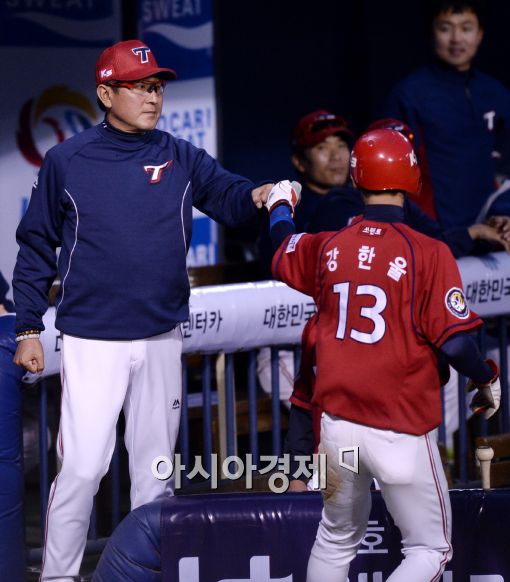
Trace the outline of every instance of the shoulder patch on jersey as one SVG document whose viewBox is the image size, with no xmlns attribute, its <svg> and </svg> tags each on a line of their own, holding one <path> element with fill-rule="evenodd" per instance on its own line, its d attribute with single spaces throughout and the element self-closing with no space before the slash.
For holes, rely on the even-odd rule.
<svg viewBox="0 0 510 582">
<path fill-rule="evenodd" d="M 465 319 L 469 316 L 470 312 L 463 291 L 459 288 L 452 288 L 445 294 L 445 304 L 448 310 L 455 316 L 460 319 Z"/>
<path fill-rule="evenodd" d="M 296 247 L 299 240 L 305 233 L 298 233 L 300 234 L 296 234 L 292 235 L 287 245 L 285 252 L 288 253 L 294 252 Z"/>
</svg>

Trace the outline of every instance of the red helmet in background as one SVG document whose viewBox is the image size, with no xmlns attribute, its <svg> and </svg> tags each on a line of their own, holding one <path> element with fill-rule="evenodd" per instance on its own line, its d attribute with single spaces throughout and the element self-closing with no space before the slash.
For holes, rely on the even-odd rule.
<svg viewBox="0 0 510 582">
<path fill-rule="evenodd" d="M 412 144 L 414 140 L 414 134 L 410 126 L 406 123 L 398 119 L 394 118 L 385 118 L 377 120 L 372 123 L 367 127 L 366 132 L 371 131 L 377 129 L 393 129 L 401 133 L 410 140 Z"/>
<path fill-rule="evenodd" d="M 419 168 L 416 155 L 410 142 L 402 133 L 392 129 L 378 129 L 363 134 L 354 145 L 351 157 L 351 175 L 357 187 L 363 190 L 374 191 L 384 191 L 399 190 L 414 194 L 418 194 L 421 185 Z"/>
</svg>

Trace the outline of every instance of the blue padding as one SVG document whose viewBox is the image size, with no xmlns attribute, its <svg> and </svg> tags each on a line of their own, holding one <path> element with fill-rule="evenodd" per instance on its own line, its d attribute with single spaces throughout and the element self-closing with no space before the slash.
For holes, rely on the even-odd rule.
<svg viewBox="0 0 510 582">
<path fill-rule="evenodd" d="M 0 568 L 1 572 L 0 577 L 5 576 L 11 582 L 20 582 L 25 580 L 25 551 L 23 509 L 23 459 L 21 379 L 23 370 L 12 362 L 15 345 L 14 336 L 14 316 L 0 317 Z"/>
<path fill-rule="evenodd" d="M 184 497 L 165 500 L 162 510 L 162 569 L 164 582 L 216 582 L 220 580 L 270 580 L 289 580 L 292 573 L 292 582 L 304 582 L 308 559 L 321 515 L 322 499 L 319 493 L 272 494 L 264 493 L 241 493 Z M 398 530 L 389 522 L 383 504 L 378 502 L 379 497 L 376 493 L 371 518 L 388 530 L 388 537 L 398 545 L 399 541 Z M 384 561 L 391 568 L 396 566 L 401 558 L 389 556 L 385 547 Z"/>
<path fill-rule="evenodd" d="M 217 582 L 221 580 L 290 579 L 294 582 L 304 582 L 307 562 L 321 512 L 322 502 L 319 494 L 311 493 L 277 495 L 240 493 L 233 495 L 217 495 L 185 497 L 164 500 L 161 517 L 162 569 L 164 582 Z M 508 557 L 508 517 L 510 513 L 510 490 L 497 490 L 486 493 L 480 490 L 452 491 L 454 559 L 447 566 L 448 580 L 470 580 L 473 575 L 495 576 L 492 580 L 510 580 L 510 561 Z M 400 533 L 387 513 L 380 493 L 374 492 L 368 532 L 357 556 L 351 565 L 350 580 L 385 580 L 402 559 Z"/>
<path fill-rule="evenodd" d="M 216 582 L 226 580 L 288 580 L 304 582 L 307 562 L 321 513 L 322 501 L 318 493 L 276 494 L 241 493 L 173 497 L 138 508 L 125 519 L 113 534 L 99 563 L 93 582 L 119 582 L 127 580 L 134 582 Z M 450 492 L 453 512 L 453 536 L 454 558 L 447 566 L 445 580 L 473 580 L 475 575 L 495 582 L 510 579 L 510 560 L 508 556 L 508 517 L 510 513 L 510 491 L 457 490 Z M 385 580 L 402 559 L 400 534 L 387 512 L 379 492 L 373 492 L 373 504 L 367 534 L 351 567 L 349 575 L 351 580 Z"/>
<path fill-rule="evenodd" d="M 130 513 L 117 527 L 107 543 L 93 577 L 93 582 L 161 582 L 160 529 L 161 501 L 156 501 L 138 508 Z"/>
</svg>

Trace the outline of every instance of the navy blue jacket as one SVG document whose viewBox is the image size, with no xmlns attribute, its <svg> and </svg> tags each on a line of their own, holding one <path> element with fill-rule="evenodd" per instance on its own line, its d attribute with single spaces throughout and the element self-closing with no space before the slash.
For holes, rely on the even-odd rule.
<svg viewBox="0 0 510 582">
<path fill-rule="evenodd" d="M 55 248 L 62 246 L 57 266 L 62 288 L 56 302 L 56 327 L 67 334 L 87 338 L 129 340 L 153 336 L 168 331 L 189 317 L 189 284 L 186 267 L 186 255 L 191 239 L 193 206 L 225 225 L 232 226 L 258 219 L 258 213 L 251 196 L 253 182 L 229 172 L 203 150 L 159 130 L 138 134 L 119 133 L 104 122 L 67 140 L 48 151 L 34 188 L 28 209 L 17 230 L 17 239 L 20 247 L 13 282 L 18 331 L 34 328 L 43 330 L 42 317 L 48 306 L 47 294 L 57 272 Z"/>
<path fill-rule="evenodd" d="M 473 68 L 466 72 L 461 72 L 441 62 L 437 61 L 416 71 L 399 83 L 390 95 L 385 114 L 403 120 L 411 126 L 415 135 L 415 148 L 425 173 L 429 172 L 437 218 L 442 227 L 467 226 L 473 224 L 485 201 L 495 188 L 496 160 L 492 154 L 508 136 L 510 129 L 510 91 L 497 80 Z"/>
</svg>

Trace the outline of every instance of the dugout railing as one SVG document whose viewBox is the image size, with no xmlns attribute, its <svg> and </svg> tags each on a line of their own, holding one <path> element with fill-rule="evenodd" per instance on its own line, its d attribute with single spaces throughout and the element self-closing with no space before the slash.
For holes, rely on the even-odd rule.
<svg viewBox="0 0 510 582">
<path fill-rule="evenodd" d="M 275 282 L 257 283 L 205 287 L 192 290 L 190 321 L 184 325 L 183 388 L 179 450 L 183 465 L 189 468 L 192 463 L 193 441 L 197 440 L 196 410 L 200 410 L 198 426 L 200 431 L 204 473 L 210 474 L 213 455 L 218 453 L 221 458 L 236 456 L 239 440 L 236 428 L 240 392 L 246 405 L 246 437 L 244 446 L 250 455 L 254 465 L 258 465 L 261 454 L 281 456 L 283 446 L 281 425 L 286 413 L 279 399 L 279 349 L 283 347 L 294 350 L 295 367 L 299 361 L 299 340 L 302 327 L 313 311 L 311 299 Z M 488 325 L 477 336 L 482 352 L 497 351 L 501 369 L 502 391 L 501 412 L 489 423 L 480 418 L 468 425 L 464 377 L 458 379 L 458 427 L 455 450 L 454 486 L 473 486 L 473 444 L 475 438 L 490 433 L 510 431 L 510 417 L 508 395 L 508 330 L 510 307 L 510 257 L 499 252 L 481 259 L 464 259 L 459 262 L 468 298 L 474 309 L 484 316 Z M 59 333 L 53 326 L 54 314 L 50 311 L 45 317 L 46 330 L 43 335 L 47 364 L 47 376 L 37 381 L 39 416 L 39 512 L 41 545 L 44 538 L 45 518 L 51 478 L 57 469 L 50 462 L 48 455 L 48 400 L 59 364 Z M 262 397 L 257 378 L 257 350 L 264 346 L 271 346 L 271 355 L 270 442 L 264 440 L 262 450 L 258 424 L 257 406 Z M 121 470 L 120 433 L 108 476 L 109 495 L 110 533 L 125 514 L 121 502 L 121 485 L 127 476 Z M 95 509 L 92 515 L 87 552 L 95 553 L 102 548 L 109 534 L 97 533 Z M 30 563 L 41 562 L 41 547 L 32 547 L 28 553 Z M 439 442 L 447 441 L 446 426 L 442 424 L 438 432 Z M 183 475 L 183 486 L 189 485 L 189 478 Z M 26 382 L 34 382 L 34 377 L 25 377 Z"/>
<path fill-rule="evenodd" d="M 179 451 L 183 467 L 193 467 L 192 435 L 190 431 L 192 412 L 200 407 L 203 450 L 202 468 L 209 476 L 213 470 L 211 463 L 214 454 L 222 456 L 215 441 L 213 422 L 219 399 L 216 375 L 216 361 L 220 358 L 224 359 L 224 365 L 225 421 L 224 428 L 226 447 L 223 457 L 237 456 L 238 451 L 238 436 L 236 430 L 236 386 L 242 388 L 243 398 L 247 400 L 248 418 L 247 444 L 254 465 L 259 465 L 260 455 L 281 456 L 283 446 L 281 424 L 285 411 L 280 402 L 279 393 L 279 346 L 271 346 L 272 385 L 271 406 L 271 437 L 261 450 L 261 435 L 257 428 L 257 403 L 263 395 L 258 385 L 256 359 L 258 350 L 250 350 L 243 353 L 241 366 L 236 366 L 236 358 L 240 357 L 240 352 L 200 354 L 198 371 L 194 361 L 193 373 L 201 377 L 201 392 L 189 392 L 191 370 L 186 361 L 195 355 L 183 355 L 183 390 L 181 428 L 179 436 Z M 461 377 L 458 383 L 459 404 L 458 409 L 459 422 L 455 450 L 453 478 L 455 488 L 479 486 L 479 481 L 470 468 L 473 462 L 472 457 L 474 438 L 489 434 L 488 422 L 478 417 L 474 425 L 468 426 L 465 402 L 465 379 Z M 39 399 L 39 436 L 40 462 L 39 469 L 40 491 L 40 522 L 41 540 L 44 539 L 45 519 L 51 476 L 55 469 L 50 470 L 47 451 L 48 397 L 49 383 L 47 378 L 38 383 Z M 126 513 L 121 510 L 121 482 L 128 477 L 121 469 L 119 444 L 123 434 L 119 433 L 117 446 L 114 453 L 109 473 L 110 492 L 111 532 Z M 500 412 L 491 424 L 491 433 L 510 431 L 510 423 L 508 392 L 508 364 L 506 358 L 501 358 L 502 403 Z M 497 332 L 500 353 L 507 354 L 509 318 L 499 317 L 490 320 L 491 333 Z M 99 537 L 96 527 L 96 508 L 92 514 L 87 553 L 97 553 L 106 543 L 106 537 Z M 29 563 L 40 563 L 42 553 L 41 547 L 29 549 Z M 440 443 L 446 443 L 446 429 L 444 422 L 438 429 Z M 481 332 L 478 337 L 482 350 L 487 343 L 486 332 Z M 185 473 L 182 480 L 184 494 L 189 483 L 189 479 Z M 299 362 L 299 345 L 295 345 L 295 360 Z M 208 485 L 203 478 L 202 485 Z"/>
</svg>

